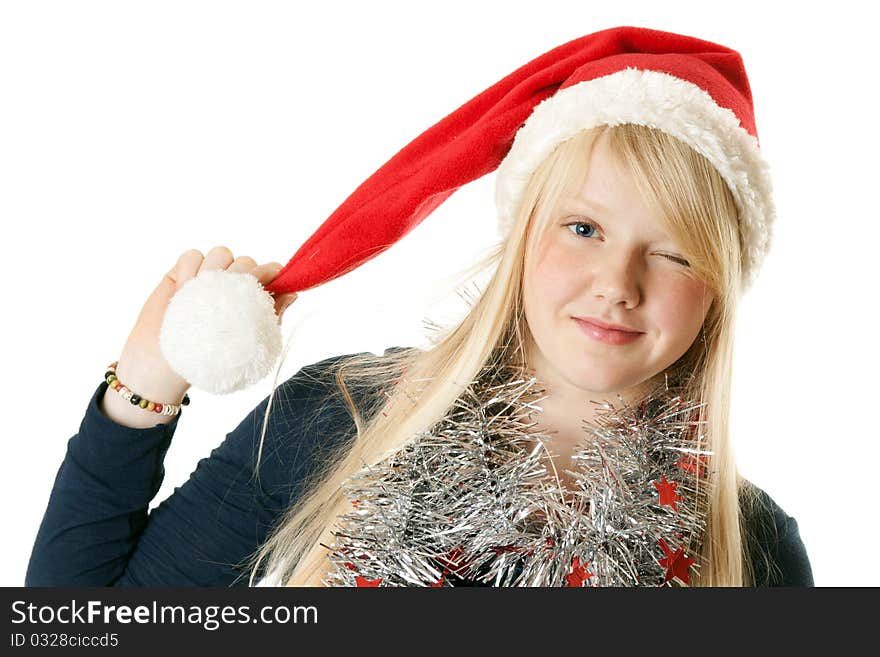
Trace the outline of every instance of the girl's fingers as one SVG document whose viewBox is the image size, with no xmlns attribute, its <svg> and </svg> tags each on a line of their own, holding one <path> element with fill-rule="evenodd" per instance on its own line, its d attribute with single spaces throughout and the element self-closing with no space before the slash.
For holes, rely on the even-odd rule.
<svg viewBox="0 0 880 657">
<path fill-rule="evenodd" d="M 184 283 L 194 277 L 197 273 L 204 259 L 203 254 L 195 248 L 182 253 L 169 275 L 175 282 L 178 288 Z"/>
<path fill-rule="evenodd" d="M 261 265 L 253 269 L 250 273 L 257 278 L 261 285 L 265 287 L 277 276 L 283 265 L 277 262 L 269 262 Z M 279 317 L 292 302 L 298 294 L 292 293 L 277 295 L 272 295 L 274 299 L 274 311 Z"/>
<path fill-rule="evenodd" d="M 275 306 L 275 310 L 276 314 L 280 317 L 289 306 L 294 302 L 297 297 L 297 293 L 291 293 L 289 294 L 282 295 L 276 299 Z"/>
<path fill-rule="evenodd" d="M 166 276 L 166 282 L 174 281 L 177 289 L 193 277 L 206 270 L 225 269 L 232 272 L 250 273 L 265 287 L 275 278 L 283 267 L 281 263 L 271 262 L 258 265 L 254 259 L 249 256 L 241 256 L 234 258 L 232 252 L 224 246 L 218 246 L 211 249 L 205 257 L 197 249 L 191 249 L 183 253 Z M 290 303 L 297 296 L 293 293 L 278 297 L 274 295 L 276 312 Z"/>
<path fill-rule="evenodd" d="M 281 263 L 273 262 L 268 262 L 253 268 L 250 272 L 253 275 L 258 279 L 261 285 L 266 286 L 275 278 L 282 267 Z"/>
<path fill-rule="evenodd" d="M 142 339 L 150 343 L 150 336 L 158 333 L 166 307 L 170 299 L 180 287 L 203 271 L 225 268 L 227 271 L 249 273 L 255 277 L 264 288 L 278 275 L 283 266 L 280 262 L 270 262 L 259 265 L 249 256 L 234 257 L 227 247 L 214 247 L 206 256 L 196 249 L 189 249 L 181 255 L 148 300 L 142 311 L 133 333 L 134 339 Z M 296 292 L 272 296 L 274 301 L 274 311 L 280 324 L 283 313 L 297 297 Z M 137 337 L 142 334 L 149 334 L 144 338 Z"/>
<path fill-rule="evenodd" d="M 250 272 L 257 267 L 256 261 L 252 258 L 248 256 L 239 256 L 227 269 L 227 271 L 236 272 Z"/>
<path fill-rule="evenodd" d="M 199 267 L 199 272 L 207 270 L 222 269 L 227 269 L 233 263 L 234 259 L 232 252 L 226 246 L 216 246 L 210 250 Z"/>
</svg>

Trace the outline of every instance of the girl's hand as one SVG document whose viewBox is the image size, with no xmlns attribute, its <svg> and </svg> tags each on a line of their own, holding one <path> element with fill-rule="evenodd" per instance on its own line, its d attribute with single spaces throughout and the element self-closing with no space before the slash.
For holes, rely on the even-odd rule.
<svg viewBox="0 0 880 657">
<path fill-rule="evenodd" d="M 227 247 L 216 246 L 205 256 L 196 249 L 187 250 L 166 274 L 145 303 L 124 347 L 116 369 L 119 380 L 142 397 L 158 402 L 179 404 L 190 385 L 186 380 L 176 374 L 165 361 L 159 345 L 159 334 L 167 307 L 171 299 L 183 285 L 204 270 L 223 269 L 228 271 L 250 273 L 264 286 L 268 285 L 277 275 L 282 267 L 280 263 L 272 262 L 259 265 L 249 256 L 234 257 Z M 275 297 L 275 309 L 279 322 L 284 311 L 297 297 L 296 292 Z"/>
</svg>

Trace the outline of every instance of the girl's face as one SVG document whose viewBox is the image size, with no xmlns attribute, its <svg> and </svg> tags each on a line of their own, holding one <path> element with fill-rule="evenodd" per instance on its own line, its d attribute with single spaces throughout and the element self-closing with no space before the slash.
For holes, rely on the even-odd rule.
<svg viewBox="0 0 880 657">
<path fill-rule="evenodd" d="M 617 394 L 628 400 L 647 382 L 677 361 L 697 338 L 713 297 L 712 292 L 688 267 L 681 250 L 661 226 L 658 216 L 644 204 L 632 179 L 617 164 L 605 145 L 604 134 L 596 143 L 585 183 L 576 195 L 564 196 L 538 240 L 532 261 L 526 260 L 524 275 L 524 310 L 533 341 L 529 348 L 530 363 L 549 390 L 566 398 L 583 398 L 584 394 L 601 394 L 606 400 Z M 630 328 L 640 334 L 627 344 L 615 344 L 594 339 L 575 317 L 596 319 Z"/>
</svg>

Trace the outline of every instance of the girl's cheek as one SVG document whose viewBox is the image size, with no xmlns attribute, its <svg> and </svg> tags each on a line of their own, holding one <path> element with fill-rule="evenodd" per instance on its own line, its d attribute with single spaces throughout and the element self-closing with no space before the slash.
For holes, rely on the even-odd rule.
<svg viewBox="0 0 880 657">
<path fill-rule="evenodd" d="M 536 260 L 535 271 L 536 277 L 540 282 L 542 288 L 553 290 L 561 290 L 576 286 L 578 273 L 578 262 L 566 249 L 549 247 L 540 252 Z"/>
<path fill-rule="evenodd" d="M 654 292 L 657 323 L 668 329 L 677 329 L 688 332 L 694 326 L 699 327 L 703 320 L 703 297 L 706 293 L 702 283 L 689 280 L 669 280 L 666 284 L 655 286 Z"/>
</svg>

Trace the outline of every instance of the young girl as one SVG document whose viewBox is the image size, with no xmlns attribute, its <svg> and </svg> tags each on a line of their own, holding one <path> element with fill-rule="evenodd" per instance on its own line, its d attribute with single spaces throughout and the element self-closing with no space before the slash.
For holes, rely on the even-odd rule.
<svg viewBox="0 0 880 657">
<path fill-rule="evenodd" d="M 722 46 L 672 33 L 626 27 L 591 34 L 553 49 L 497 83 L 413 141 L 360 187 L 283 268 L 234 257 L 227 249 L 186 253 L 150 300 L 117 365 L 95 391 L 80 432 L 71 441 L 35 544 L 27 575 L 28 585 L 229 585 L 243 581 L 265 585 L 523 585 L 668 584 L 713 586 L 812 585 L 811 568 L 794 519 L 737 472 L 728 427 L 732 348 L 737 304 L 769 247 L 773 214 L 769 179 L 757 148 L 750 92 L 738 53 Z M 277 410 L 272 392 L 180 487 L 147 517 L 146 507 L 162 482 L 162 462 L 191 382 L 219 391 L 210 364 L 188 367 L 165 314 L 172 296 L 206 272 L 249 273 L 274 296 L 273 314 L 299 291 L 338 276 L 390 246 L 460 186 L 496 168 L 503 239 L 483 267 L 493 268 L 490 280 L 465 317 L 426 349 L 405 348 L 333 358 L 305 368 L 281 386 Z M 633 409 L 671 400 L 692 401 L 685 426 L 682 458 L 634 494 L 644 521 L 620 549 L 643 555 L 635 560 L 600 552 L 593 541 L 607 491 L 577 468 L 589 449 L 606 449 L 602 426 L 608 407 Z M 459 479 L 462 515 L 496 515 L 499 499 L 540 500 L 543 521 L 528 528 L 503 526 L 518 561 L 486 556 L 498 524 L 460 533 L 462 552 L 482 560 L 482 572 L 443 552 L 426 556 L 414 536 L 441 535 L 439 513 L 451 499 L 425 503 L 414 492 L 445 477 Z M 469 435 L 485 425 L 504 428 L 486 439 L 486 450 L 513 445 L 517 426 L 540 445 L 541 478 L 510 473 L 490 498 L 470 472 Z M 482 425 L 493 400 L 514 401 L 502 386 L 521 372 L 531 377 L 521 404 L 532 424 L 518 424 L 507 410 Z M 526 541 L 569 531 L 570 545 L 557 544 L 542 559 L 561 561 L 545 570 Z M 614 429 L 662 442 L 670 438 L 648 414 Z M 395 541 L 396 562 L 361 530 L 384 523 Z M 546 529 L 573 506 L 547 502 L 559 491 L 586 501 L 567 521 Z M 638 472 L 619 452 L 608 461 L 615 472 Z M 389 510 L 402 503 L 409 509 L 397 518 L 408 531 L 396 534 Z M 514 469 L 530 452 L 513 450 L 500 467 Z M 344 244 L 339 238 L 354 224 L 362 231 Z M 226 386 L 242 374 L 226 370 Z M 463 399 L 478 399 L 462 416 Z M 426 453 L 436 469 L 419 466 Z M 346 495 L 357 484 L 363 500 Z"/>
</svg>

